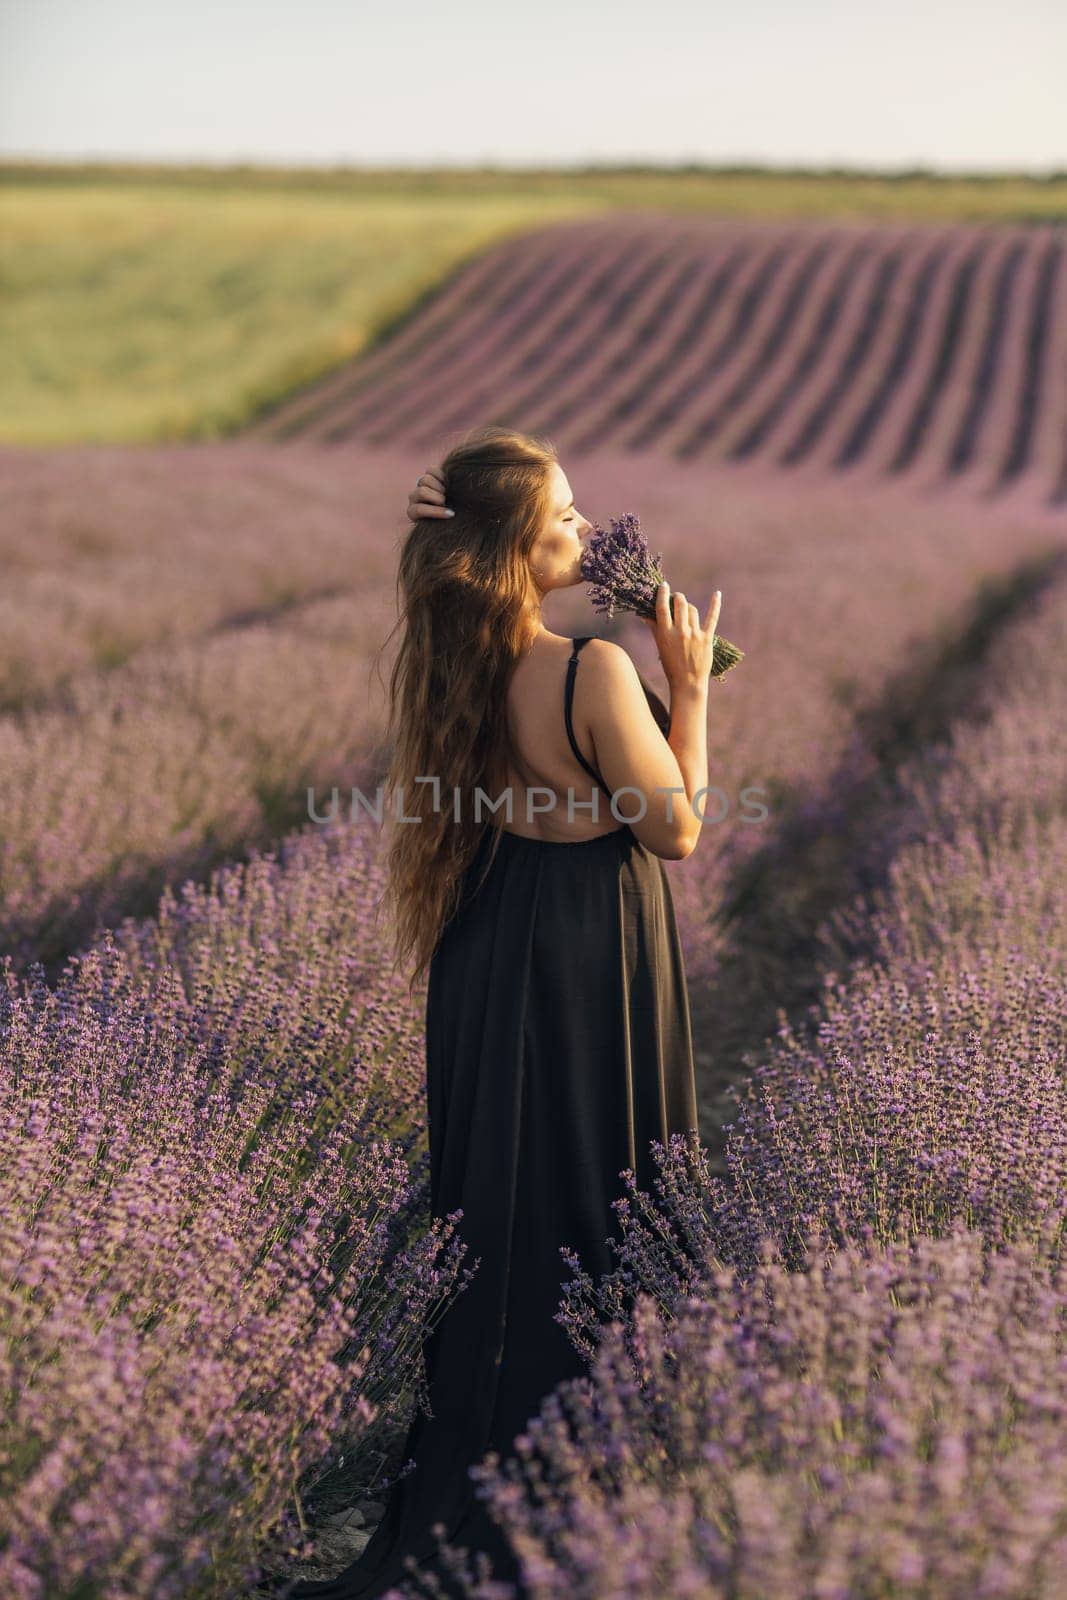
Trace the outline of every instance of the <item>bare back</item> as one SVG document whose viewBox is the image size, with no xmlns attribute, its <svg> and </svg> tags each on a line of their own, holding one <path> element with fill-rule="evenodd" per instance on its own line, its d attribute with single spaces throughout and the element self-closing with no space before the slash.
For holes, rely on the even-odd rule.
<svg viewBox="0 0 1067 1600">
<path fill-rule="evenodd" d="M 509 764 L 502 783 L 493 793 L 510 786 L 512 794 L 511 822 L 501 810 L 506 832 L 551 842 L 578 842 L 621 830 L 624 825 L 611 815 L 609 797 L 582 766 L 569 743 L 565 715 L 565 684 L 574 640 L 550 634 L 539 637 L 514 670 L 508 692 L 508 715 L 511 735 L 530 773 L 529 780 Z M 587 717 L 587 700 L 582 691 L 582 673 L 579 655 L 571 699 L 571 729 L 581 752 L 591 765 L 596 765 L 595 750 Z M 527 810 L 528 786 L 549 789 L 555 797 L 555 806 L 544 793 L 533 793 Z M 568 820 L 568 787 L 573 792 L 574 820 Z M 597 795 L 595 813 L 588 803 Z M 546 804 L 552 808 L 543 812 L 535 809 Z"/>
</svg>

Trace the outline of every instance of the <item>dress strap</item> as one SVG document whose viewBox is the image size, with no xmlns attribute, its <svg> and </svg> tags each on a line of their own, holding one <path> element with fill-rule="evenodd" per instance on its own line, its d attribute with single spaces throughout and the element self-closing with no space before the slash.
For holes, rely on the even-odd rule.
<svg viewBox="0 0 1067 1600">
<path fill-rule="evenodd" d="M 566 730 L 571 747 L 578 761 L 583 768 L 610 799 L 612 793 L 597 770 L 590 764 L 580 750 L 573 731 L 572 710 L 574 683 L 580 650 L 592 636 L 583 636 L 573 639 L 573 650 L 569 660 L 565 686 L 564 705 Z"/>
</svg>

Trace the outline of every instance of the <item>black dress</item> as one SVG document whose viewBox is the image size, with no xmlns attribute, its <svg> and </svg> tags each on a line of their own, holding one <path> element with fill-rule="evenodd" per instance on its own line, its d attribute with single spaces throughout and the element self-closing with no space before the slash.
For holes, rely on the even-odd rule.
<svg viewBox="0 0 1067 1600">
<path fill-rule="evenodd" d="M 393 1490 L 384 1517 L 361 1556 L 332 1581 L 297 1584 L 289 1593 L 329 1600 L 369 1600 L 405 1578 L 403 1558 L 410 1554 L 451 1593 L 455 1591 L 434 1557 L 433 1522 L 446 1524 L 449 1542 L 489 1553 L 496 1575 L 518 1584 L 510 1550 L 474 1494 L 466 1469 L 494 1448 L 503 1456 L 552 1387 L 587 1368 L 554 1319 L 568 1273 L 558 1247 L 571 1246 L 594 1276 L 612 1268 L 607 1236 L 618 1232 L 610 1203 L 624 1192 L 620 1172 L 628 1166 L 648 1188 L 654 1171 L 648 1143 L 698 1128 L 690 1018 L 681 947 L 665 865 L 624 825 L 590 840 L 554 843 L 503 832 L 496 859 L 477 893 L 488 827 L 464 883 L 460 902 L 431 959 L 426 1004 L 426 1047 L 432 1211 L 440 1217 L 461 1206 L 467 1265 L 481 1258 L 474 1276 L 424 1342 L 432 1416 L 416 1415 L 403 1450 L 417 1465 Z M 570 714 L 580 637 L 569 660 L 564 696 L 565 729 L 577 759 L 610 799 L 610 792 L 576 745 Z M 665 732 L 669 722 L 662 702 L 642 679 L 651 708 Z"/>
</svg>

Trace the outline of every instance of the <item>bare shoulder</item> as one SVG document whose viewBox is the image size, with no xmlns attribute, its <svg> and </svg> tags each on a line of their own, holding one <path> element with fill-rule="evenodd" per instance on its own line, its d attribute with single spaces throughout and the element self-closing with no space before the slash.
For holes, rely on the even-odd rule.
<svg viewBox="0 0 1067 1600">
<path fill-rule="evenodd" d="M 640 693 L 640 681 L 635 663 L 626 649 L 613 641 L 594 636 L 583 649 L 580 658 L 587 663 L 588 669 L 587 677 L 594 678 L 598 689 L 601 693 L 626 694 L 636 690 Z"/>
</svg>

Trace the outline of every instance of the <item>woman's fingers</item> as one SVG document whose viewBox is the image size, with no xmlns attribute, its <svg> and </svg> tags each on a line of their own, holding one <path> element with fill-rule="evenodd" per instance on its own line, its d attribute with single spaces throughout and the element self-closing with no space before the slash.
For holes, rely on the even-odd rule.
<svg viewBox="0 0 1067 1600">
<path fill-rule="evenodd" d="M 407 513 L 411 520 L 416 521 L 425 518 L 445 518 L 453 516 L 454 512 L 444 504 L 445 494 L 443 473 L 437 468 L 428 468 L 417 478 L 415 487 L 409 497 Z"/>
<path fill-rule="evenodd" d="M 409 503 L 408 514 L 414 521 L 426 517 L 439 519 L 452 517 L 454 512 L 438 503 L 416 500 L 413 496 Z"/>
<path fill-rule="evenodd" d="M 416 486 L 420 491 L 420 497 L 424 502 L 431 503 L 443 504 L 445 500 L 445 489 L 443 476 L 438 469 L 429 468 L 416 479 Z"/>
<path fill-rule="evenodd" d="M 416 481 L 416 488 L 421 490 L 421 498 L 429 502 L 437 501 L 443 503 L 444 499 L 444 491 L 443 480 L 429 468 L 428 470 L 419 476 Z"/>
<path fill-rule="evenodd" d="M 704 626 L 705 631 L 714 630 L 718 620 L 721 604 L 721 591 L 717 590 L 713 593 L 707 614 L 707 619 Z"/>
<path fill-rule="evenodd" d="M 417 489 L 412 491 L 407 504 L 407 515 L 411 521 L 417 521 L 424 517 L 440 517 L 444 514 L 442 508 L 438 505 L 433 505 L 420 499 L 421 490 Z"/>
</svg>

